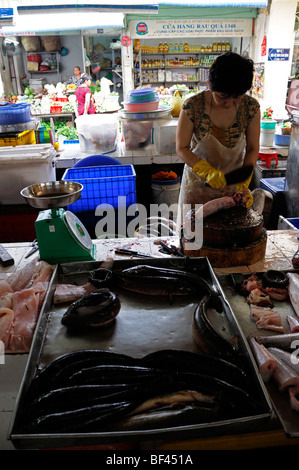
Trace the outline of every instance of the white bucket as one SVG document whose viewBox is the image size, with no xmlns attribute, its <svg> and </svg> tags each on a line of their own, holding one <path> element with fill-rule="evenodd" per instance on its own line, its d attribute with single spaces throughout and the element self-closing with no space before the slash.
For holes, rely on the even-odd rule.
<svg viewBox="0 0 299 470">
<path fill-rule="evenodd" d="M 269 147 L 273 146 L 274 137 L 275 131 L 275 129 L 262 129 L 261 127 L 260 134 L 260 146 L 265 147 Z"/>
<path fill-rule="evenodd" d="M 180 188 L 180 178 L 172 180 L 152 180 L 151 184 L 153 200 L 153 203 L 158 204 L 165 204 L 169 206 L 173 204 L 177 204 L 179 196 Z"/>
</svg>

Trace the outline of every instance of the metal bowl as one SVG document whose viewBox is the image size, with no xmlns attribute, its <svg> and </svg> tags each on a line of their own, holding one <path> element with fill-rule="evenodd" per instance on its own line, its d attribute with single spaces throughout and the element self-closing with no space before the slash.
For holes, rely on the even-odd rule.
<svg viewBox="0 0 299 470">
<path fill-rule="evenodd" d="M 82 184 L 75 182 L 60 180 L 62 181 L 52 181 L 34 184 L 23 189 L 20 193 L 25 199 L 28 204 L 34 208 L 45 209 L 57 208 L 66 206 L 78 200 L 81 196 L 81 192 L 83 188 Z"/>
</svg>

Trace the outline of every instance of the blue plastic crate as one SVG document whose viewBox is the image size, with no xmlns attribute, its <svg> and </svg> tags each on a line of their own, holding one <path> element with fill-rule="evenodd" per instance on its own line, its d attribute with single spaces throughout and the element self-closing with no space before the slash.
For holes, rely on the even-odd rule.
<svg viewBox="0 0 299 470">
<path fill-rule="evenodd" d="M 278 177 L 274 178 L 265 178 L 260 180 L 260 188 L 263 189 L 268 190 L 273 195 L 274 195 L 279 192 L 284 192 L 285 178 L 286 177 Z"/>
<path fill-rule="evenodd" d="M 95 210 L 100 204 L 109 204 L 115 209 L 119 209 L 119 197 L 125 197 L 125 200 L 122 200 L 122 207 L 128 207 L 136 202 L 136 174 L 133 165 L 115 165 L 111 166 L 85 167 L 72 168 L 65 171 L 62 179 L 81 183 L 83 186 L 80 199 L 67 207 L 71 211 L 75 213 Z"/>
<path fill-rule="evenodd" d="M 2 103 L 0 106 L 0 125 L 8 125 L 24 123 L 31 121 L 31 104 L 27 103 Z"/>
</svg>

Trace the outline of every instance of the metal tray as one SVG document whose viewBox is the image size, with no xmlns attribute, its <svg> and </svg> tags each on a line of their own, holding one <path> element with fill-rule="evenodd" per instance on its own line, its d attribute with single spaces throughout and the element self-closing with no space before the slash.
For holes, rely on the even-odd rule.
<svg viewBox="0 0 299 470">
<path fill-rule="evenodd" d="M 223 298 L 224 304 L 223 320 L 231 334 L 238 334 L 240 348 L 248 363 L 248 369 L 262 405 L 262 412 L 257 415 L 218 422 L 190 425 L 177 425 L 170 427 L 129 431 L 65 434 L 23 434 L 20 430 L 20 415 L 26 392 L 36 372 L 37 366 L 44 366 L 59 355 L 78 349 L 103 349 L 139 357 L 161 349 L 180 349 L 199 352 L 192 336 L 192 322 L 194 310 L 201 298 L 176 296 L 171 304 L 168 298 L 141 295 L 113 289 L 120 297 L 122 307 L 114 325 L 105 330 L 86 335 L 69 335 L 60 320 L 66 309 L 65 306 L 52 306 L 52 297 L 57 282 L 82 284 L 86 282 L 90 271 L 100 266 L 102 262 L 73 263 L 58 265 L 51 284 L 46 301 L 46 307 L 39 321 L 13 415 L 10 433 L 10 437 L 16 448 L 32 448 L 57 447 L 133 440 L 137 441 L 144 440 L 197 437 L 259 429 L 261 423 L 270 418 L 272 410 L 264 385 L 259 376 L 252 355 L 234 314 L 224 295 L 221 287 L 207 258 L 189 258 L 124 260 L 115 261 L 112 269 L 124 269 L 137 264 L 146 264 L 161 267 L 192 269 L 196 268 L 197 273 L 204 277 Z"/>
<path fill-rule="evenodd" d="M 275 332 L 263 329 L 257 329 L 255 323 L 250 317 L 250 308 L 244 296 L 237 294 L 233 286 L 233 279 L 238 282 L 250 275 L 236 274 L 238 275 L 223 275 L 219 276 L 220 283 L 225 295 L 228 300 L 233 311 L 246 337 L 250 334 L 254 336 L 274 336 Z M 275 411 L 287 436 L 292 437 L 299 437 L 299 414 L 290 407 L 287 394 L 280 393 L 273 379 L 266 384 L 267 391 L 271 399 Z M 288 332 L 287 315 L 296 315 L 290 301 L 279 301 L 273 300 L 274 309 L 280 313 L 285 332 Z M 256 273 L 260 278 L 263 273 Z"/>
</svg>

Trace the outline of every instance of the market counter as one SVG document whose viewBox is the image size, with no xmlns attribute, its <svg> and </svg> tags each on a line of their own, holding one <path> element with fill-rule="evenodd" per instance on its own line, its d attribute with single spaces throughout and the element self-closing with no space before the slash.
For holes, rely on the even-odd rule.
<svg viewBox="0 0 299 470">
<path fill-rule="evenodd" d="M 258 433 L 248 429 L 248 433 L 225 435 L 214 437 L 166 442 L 139 442 L 140 449 L 157 450 L 176 450 L 243 449 L 263 448 L 275 446 L 299 445 L 299 438 L 287 438 L 277 417 L 273 416 L 270 422 L 260 428 Z M 269 269 L 288 270 L 293 270 L 291 259 L 298 247 L 298 230 L 267 231 L 267 244 L 265 258 L 252 265 L 227 268 L 213 268 L 219 280 L 224 275 L 232 273 L 241 273 L 262 272 Z M 13 445 L 7 438 L 8 428 L 16 397 L 26 365 L 28 354 L 13 354 L 5 356 L 0 366 L 0 394 L 1 398 L 0 429 L 0 449 L 14 449 Z M 127 255 L 119 255 L 115 253 L 115 249 L 124 247 L 153 255 L 158 258 L 171 256 L 160 253 L 160 238 L 135 238 L 133 239 L 123 239 L 95 240 L 94 242 L 97 246 L 97 260 L 124 259 Z M 0 276 L 3 278 L 16 270 L 20 269 L 37 256 L 37 252 L 26 260 L 25 256 L 30 249 L 30 243 L 12 243 L 3 245 L 15 260 L 14 265 L 6 268 L 0 268 Z M 235 314 L 245 336 L 253 332 L 256 325 L 241 317 L 236 310 Z M 175 237 L 162 237 L 164 242 L 179 246 L 179 240 Z"/>
</svg>

